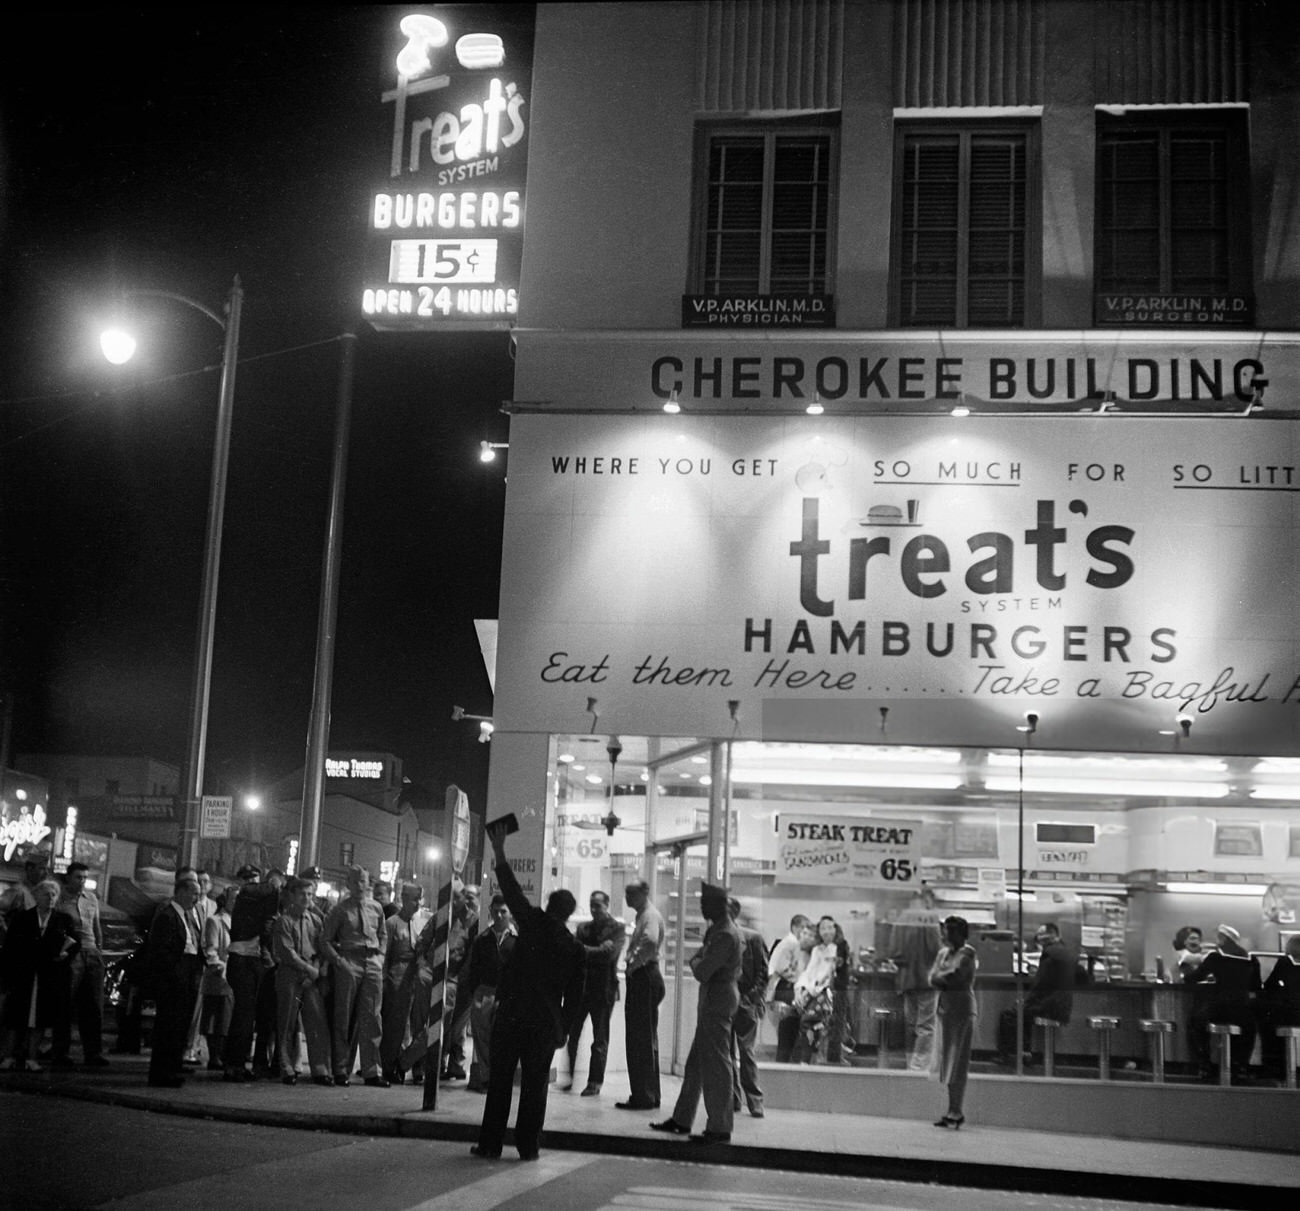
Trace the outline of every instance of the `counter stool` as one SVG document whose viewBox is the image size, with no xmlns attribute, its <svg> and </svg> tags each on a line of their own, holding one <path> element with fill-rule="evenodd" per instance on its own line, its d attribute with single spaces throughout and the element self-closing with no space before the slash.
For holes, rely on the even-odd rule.
<svg viewBox="0 0 1300 1211">
<path fill-rule="evenodd" d="M 873 1010 L 873 1016 L 878 1023 L 878 1044 L 877 1067 L 882 1070 L 888 1068 L 887 1035 L 890 1019 L 894 1013 L 890 1008 L 878 1007 Z"/>
<path fill-rule="evenodd" d="M 1240 1036 L 1242 1032 L 1241 1027 L 1233 1024 L 1210 1022 L 1207 1027 L 1207 1032 L 1211 1035 L 1220 1036 L 1219 1073 L 1219 1078 L 1218 1082 L 1220 1086 L 1231 1086 L 1231 1037 Z"/>
<path fill-rule="evenodd" d="M 1153 1073 L 1154 1083 L 1165 1083 L 1165 1062 L 1166 1036 L 1174 1032 L 1175 1026 L 1173 1021 L 1161 1019 L 1140 1019 L 1138 1024 L 1141 1031 L 1151 1035 Z"/>
<path fill-rule="evenodd" d="M 1296 1071 L 1300 1064 L 1300 1026 L 1281 1026 L 1275 1028 L 1275 1033 L 1278 1038 L 1285 1041 L 1285 1086 L 1289 1089 L 1297 1089 Z"/>
<path fill-rule="evenodd" d="M 1113 1016 L 1089 1016 L 1088 1021 L 1089 1027 L 1098 1033 L 1099 1057 L 1099 1076 L 1102 1081 L 1108 1081 L 1110 1077 L 1111 1045 L 1111 1034 L 1120 1024 L 1120 1018 Z"/>
<path fill-rule="evenodd" d="M 1057 1019 L 1035 1016 L 1033 1020 L 1034 1025 L 1043 1029 L 1044 1037 L 1044 1076 L 1050 1078 L 1054 1073 L 1054 1039 L 1055 1031 L 1061 1027 L 1062 1023 Z"/>
</svg>

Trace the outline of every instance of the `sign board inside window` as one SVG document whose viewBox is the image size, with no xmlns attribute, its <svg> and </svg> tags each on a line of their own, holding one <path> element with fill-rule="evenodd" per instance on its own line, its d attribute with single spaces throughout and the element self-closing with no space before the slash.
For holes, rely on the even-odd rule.
<svg viewBox="0 0 1300 1211">
<path fill-rule="evenodd" d="M 1239 856 L 1262 857 L 1262 831 L 1259 821 L 1226 823 L 1216 820 L 1215 825 L 1214 852 L 1216 856 Z"/>
<path fill-rule="evenodd" d="M 822 886 L 908 888 L 920 885 L 922 821 L 914 819 L 805 815 L 798 812 L 779 816 L 779 842 L 776 869 L 776 883 L 811 884 Z"/>
<path fill-rule="evenodd" d="M 1035 840 L 1041 844 L 1056 844 L 1073 846 L 1096 843 L 1096 824 L 1076 824 L 1040 821 L 1035 823 Z"/>
</svg>

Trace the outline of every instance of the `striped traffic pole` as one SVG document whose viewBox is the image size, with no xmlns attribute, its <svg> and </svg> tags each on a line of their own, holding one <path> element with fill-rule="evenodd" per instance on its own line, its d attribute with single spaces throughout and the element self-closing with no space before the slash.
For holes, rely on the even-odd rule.
<svg viewBox="0 0 1300 1211">
<path fill-rule="evenodd" d="M 435 915 L 425 928 L 424 934 L 433 933 L 425 951 L 432 975 L 425 1029 L 421 1037 L 414 1039 L 401 1053 L 401 1066 L 408 1070 L 423 1057 L 424 1071 L 422 1110 L 436 1110 L 442 1055 L 447 956 L 452 885 L 449 879 L 439 885 Z"/>
</svg>

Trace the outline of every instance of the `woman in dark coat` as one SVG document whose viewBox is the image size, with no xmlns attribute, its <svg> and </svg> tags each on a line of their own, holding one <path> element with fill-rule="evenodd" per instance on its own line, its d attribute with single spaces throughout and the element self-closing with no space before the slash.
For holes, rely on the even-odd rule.
<svg viewBox="0 0 1300 1211">
<path fill-rule="evenodd" d="M 0 965 L 6 993 L 3 1015 L 4 1041 L 0 1045 L 1 1067 L 39 1072 L 39 1066 L 28 1055 L 28 1033 L 51 1027 L 69 1010 L 70 988 L 70 958 L 79 946 L 70 916 L 53 911 L 62 891 L 57 881 L 45 880 L 35 888 L 36 907 L 17 913 L 11 922 L 0 956 Z"/>
</svg>

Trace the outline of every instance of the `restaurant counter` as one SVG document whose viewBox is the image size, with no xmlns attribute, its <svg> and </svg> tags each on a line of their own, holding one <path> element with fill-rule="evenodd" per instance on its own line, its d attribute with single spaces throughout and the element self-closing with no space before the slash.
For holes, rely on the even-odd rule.
<svg viewBox="0 0 1300 1211">
<path fill-rule="evenodd" d="M 1187 1041 L 1195 987 L 1138 981 L 1108 981 L 1075 988 L 1070 1023 L 1056 1032 L 1055 1057 L 1094 1063 L 1099 1052 L 1097 1034 L 1087 1023 L 1090 1016 L 1118 1017 L 1119 1025 L 1111 1034 L 1112 1062 L 1148 1062 L 1152 1053 L 1151 1039 L 1138 1027 L 1139 1019 L 1164 1019 L 1174 1023 L 1174 1033 L 1166 1038 L 1166 1062 L 1174 1065 L 1193 1062 Z M 900 1058 L 905 1042 L 902 996 L 896 989 L 893 974 L 873 973 L 861 975 L 851 992 L 850 1018 L 859 1047 L 874 1052 L 879 1039 L 879 1025 L 873 1014 L 877 1008 L 891 1009 L 886 1038 L 888 1049 Z M 1017 985 L 1012 975 L 978 975 L 975 987 L 978 1011 L 973 1047 L 975 1053 L 996 1053 L 997 1023 L 1003 1010 L 1016 1007 Z M 1041 1030 L 1026 1022 L 1026 1050 L 1041 1051 Z M 1031 978 L 1026 977 L 1023 988 L 1027 994 Z"/>
</svg>

